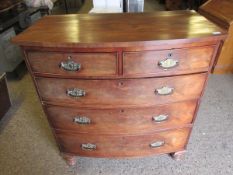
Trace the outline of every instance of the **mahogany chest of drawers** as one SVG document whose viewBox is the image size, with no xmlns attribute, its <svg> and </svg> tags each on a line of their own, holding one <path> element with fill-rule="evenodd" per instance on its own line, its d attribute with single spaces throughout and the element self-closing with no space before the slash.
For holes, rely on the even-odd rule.
<svg viewBox="0 0 233 175">
<path fill-rule="evenodd" d="M 39 21 L 25 32 L 14 38 L 13 42 L 19 44 L 23 49 L 27 66 L 32 77 L 39 97 L 61 152 L 70 165 L 75 164 L 75 156 L 102 157 L 138 157 L 165 153 L 179 159 L 186 148 L 210 69 L 218 51 L 220 43 L 225 39 L 226 35 L 225 31 L 219 28 L 198 14 L 192 11 L 179 11 L 177 12 L 164 12 L 133 14 L 107 14 L 48 16 Z"/>
</svg>

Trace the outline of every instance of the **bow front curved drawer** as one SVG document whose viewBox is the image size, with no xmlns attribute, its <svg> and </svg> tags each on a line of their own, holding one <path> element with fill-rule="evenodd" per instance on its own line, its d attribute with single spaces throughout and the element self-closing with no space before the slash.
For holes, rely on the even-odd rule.
<svg viewBox="0 0 233 175">
<path fill-rule="evenodd" d="M 124 64 L 123 71 L 125 76 L 138 76 L 143 77 L 172 75 L 185 74 L 193 73 L 202 72 L 208 71 L 210 66 L 211 60 L 216 46 L 206 46 L 204 47 L 197 47 L 178 49 L 165 50 L 153 51 L 131 52 L 125 52 L 123 55 L 123 66 Z"/>
<path fill-rule="evenodd" d="M 48 52 L 34 52 L 32 51 L 27 53 L 27 56 L 31 69 L 34 73 L 52 76 L 61 77 L 99 77 L 103 76 L 112 77 L 117 75 L 117 53 L 70 53 Z"/>
<path fill-rule="evenodd" d="M 79 133 L 102 134 L 140 134 L 153 131 L 184 126 L 192 123 L 193 118 L 197 103 L 194 99 L 193 101 L 182 102 L 165 105 L 151 107 L 145 108 L 130 108 L 108 109 L 85 109 L 47 105 L 44 108 L 50 121 L 53 128 L 57 129 L 66 130 Z"/>
<path fill-rule="evenodd" d="M 170 130 L 161 132 L 157 132 L 141 135 L 126 135 L 122 136 L 112 135 L 111 136 L 96 134 L 75 134 L 70 132 L 66 132 L 59 130 L 55 130 L 56 136 L 59 142 L 60 146 L 62 152 L 66 152 L 82 156 L 93 157 L 136 157 L 145 156 L 158 154 L 165 153 L 169 153 L 179 151 L 184 149 L 190 130 L 190 128 L 181 128 L 183 129 Z"/>
<path fill-rule="evenodd" d="M 159 78 L 132 79 L 110 80 L 88 80 L 66 79 L 44 78 L 35 78 L 39 93 L 43 102 L 53 104 L 57 104 L 59 103 L 66 106 L 74 104 L 80 107 L 92 107 L 94 106 L 100 108 L 113 107 L 144 106 L 150 106 L 169 103 L 193 99 L 198 99 L 200 96 L 206 79 L 207 73 L 198 74 L 190 75 Z"/>
</svg>

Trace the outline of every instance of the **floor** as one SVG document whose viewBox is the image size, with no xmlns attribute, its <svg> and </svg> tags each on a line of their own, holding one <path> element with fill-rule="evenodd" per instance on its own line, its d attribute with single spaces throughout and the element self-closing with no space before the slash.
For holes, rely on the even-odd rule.
<svg viewBox="0 0 233 175">
<path fill-rule="evenodd" d="M 135 159 L 126 159 L 120 160 L 108 159 L 78 158 L 77 164 L 73 167 L 68 167 L 59 154 L 58 150 L 44 114 L 41 107 L 30 77 L 27 73 L 21 80 L 12 80 L 8 83 L 12 101 L 12 107 L 5 117 L 5 119 L 0 126 L 0 175 L 95 175 L 99 174 L 104 175 L 195 175 L 233 175 L 233 111 L 233 75 L 211 75 L 208 84 L 193 131 L 185 158 L 181 161 L 174 161 L 169 156 L 165 155 Z M 153 6 L 155 1 L 150 0 L 146 2 L 145 7 L 148 11 L 162 9 L 159 5 Z M 91 6 L 85 6 L 86 10 Z"/>
</svg>

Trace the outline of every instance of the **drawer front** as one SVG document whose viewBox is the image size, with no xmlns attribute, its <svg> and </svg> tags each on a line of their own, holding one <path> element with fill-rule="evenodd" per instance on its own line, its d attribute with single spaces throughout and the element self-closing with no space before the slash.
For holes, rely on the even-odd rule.
<svg viewBox="0 0 233 175">
<path fill-rule="evenodd" d="M 61 54 L 63 53 L 47 52 L 28 52 L 28 58 L 32 71 L 34 72 L 52 75 L 74 77 L 88 77 L 109 76 L 115 76 L 117 73 L 117 53 L 67 53 Z"/>
<path fill-rule="evenodd" d="M 128 52 L 124 53 L 123 58 L 123 65 L 124 65 L 123 69 L 124 75 L 143 75 L 147 76 L 154 75 L 161 76 L 166 75 L 170 75 L 185 74 L 199 72 L 208 71 L 215 46 L 209 46 L 207 47 L 202 47 L 183 49 L 178 49 L 158 51 L 133 52 Z"/>
<path fill-rule="evenodd" d="M 109 136 L 97 134 L 96 135 L 82 134 L 72 134 L 67 132 L 61 131 L 56 131 L 56 137 L 60 145 L 61 152 L 71 153 L 76 154 L 80 156 L 103 157 L 126 157 L 141 156 L 157 154 L 165 153 L 169 153 L 185 149 L 184 148 L 191 128 L 184 128 L 182 129 L 173 130 L 161 132 L 142 135 L 124 136 Z"/>
<path fill-rule="evenodd" d="M 193 118 L 194 112 L 196 108 L 196 101 L 190 101 L 186 102 L 183 102 L 149 108 L 138 108 L 134 109 L 130 108 L 114 109 L 105 109 L 101 110 L 95 109 L 82 109 L 53 106 L 45 106 L 44 108 L 53 127 L 57 129 L 68 130 L 74 132 L 82 133 L 86 133 L 113 134 L 140 134 L 168 128 L 180 127 L 180 126 L 191 123 Z"/>
<path fill-rule="evenodd" d="M 51 104 L 55 104 L 59 103 L 63 105 L 79 105 L 79 107 L 85 106 L 94 107 L 111 107 L 118 108 L 116 107 L 143 106 L 149 106 L 162 104 L 175 102 L 199 98 L 201 94 L 207 73 L 201 74 L 161 78 L 134 79 L 116 80 L 78 80 L 66 79 L 44 78 L 36 78 L 37 85 L 39 93 L 43 101 L 47 102 Z"/>
</svg>

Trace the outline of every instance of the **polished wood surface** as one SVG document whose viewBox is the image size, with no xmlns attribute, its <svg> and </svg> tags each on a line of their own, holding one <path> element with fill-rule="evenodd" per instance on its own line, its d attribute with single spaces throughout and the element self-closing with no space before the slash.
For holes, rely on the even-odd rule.
<svg viewBox="0 0 233 175">
<path fill-rule="evenodd" d="M 49 16 L 38 21 L 35 25 L 12 40 L 21 45 L 25 55 L 25 61 L 32 77 L 39 97 L 57 142 L 65 160 L 70 164 L 75 164 L 75 156 L 102 157 L 134 157 L 165 153 L 170 154 L 174 157 L 180 157 L 186 148 L 208 77 L 210 71 L 215 59 L 219 52 L 221 44 L 226 36 L 225 31 L 193 11 L 180 11 L 176 12 L 165 12 L 130 14 L 105 14 L 85 15 Z M 61 62 L 69 60 L 81 63 L 81 70 L 73 71 L 61 69 Z M 177 61 L 176 67 L 168 69 L 158 68 L 158 62 L 169 57 Z M 85 96 L 75 98 L 68 95 L 67 89 L 78 88 L 85 91 Z M 154 118 L 160 115 L 168 116 L 167 120 L 155 122 Z M 171 59 L 165 64 L 170 65 Z M 151 143 L 157 148 L 150 147 Z M 88 121 L 85 125 L 82 121 Z"/>
<path fill-rule="evenodd" d="M 96 134 L 75 134 L 59 130 L 55 130 L 57 137 L 59 141 L 62 152 L 66 152 L 83 156 L 88 157 L 139 157 L 147 155 L 153 155 L 157 154 L 174 152 L 179 151 L 184 149 L 189 132 L 191 128 L 182 128 L 182 129 L 163 131 L 165 132 L 158 132 L 152 133 L 145 135 L 134 135 L 116 136 L 112 136 Z M 84 143 L 90 143 L 96 145 L 96 150 L 83 150 L 80 145 Z M 156 148 L 151 148 L 150 144 L 158 141 L 164 141 L 165 144 L 163 146 Z"/>
<path fill-rule="evenodd" d="M 214 70 L 213 68 L 214 73 L 233 73 L 233 22 L 233 1 L 231 0 L 209 0 L 208 2 L 203 5 L 199 8 L 199 12 L 210 20 L 217 24 L 221 27 L 227 30 L 229 34 L 222 47 L 222 51 L 219 53 L 219 57 L 215 62 Z"/>
<path fill-rule="evenodd" d="M 32 71 L 36 73 L 42 73 L 48 75 L 60 76 L 79 77 L 93 77 L 110 76 L 108 77 L 114 76 L 118 73 L 117 60 L 117 53 L 69 53 L 49 52 L 29 52 L 28 55 L 28 59 L 32 68 Z M 60 66 L 61 62 L 66 62 L 70 56 L 71 60 L 81 65 L 81 69 L 78 71 L 67 71 L 61 68 Z"/>
<path fill-rule="evenodd" d="M 206 73 L 199 74 L 173 77 L 159 78 L 138 79 L 116 80 L 80 80 L 64 79 L 42 78 L 36 78 L 39 93 L 42 99 L 45 103 L 52 104 L 60 104 L 69 105 L 73 104 L 77 105 L 81 107 L 93 107 L 91 106 L 100 107 L 114 107 L 147 106 L 164 104 L 169 103 L 182 101 L 192 99 L 197 99 L 200 97 L 207 75 Z M 66 90 L 71 88 L 76 88 L 80 89 L 85 90 L 86 94 L 84 97 L 80 97 L 76 98 L 68 96 Z M 160 95 L 154 92 L 155 90 L 167 86 L 174 89 L 172 94 L 168 95 Z"/>
<path fill-rule="evenodd" d="M 100 47 L 109 46 L 113 47 L 132 46 L 138 46 L 138 44 L 145 45 L 149 44 L 153 45 L 164 44 L 168 42 L 166 40 L 183 39 L 187 39 L 199 41 L 208 41 L 214 38 L 221 38 L 225 37 L 225 31 L 210 22 L 200 15 L 193 11 L 184 11 L 168 12 L 145 13 L 139 13 L 133 14 L 129 13 L 121 14 L 90 14 L 88 15 L 84 14 L 66 15 L 46 16 L 24 32 L 13 39 L 13 42 L 21 45 L 28 46 L 57 47 L 65 47 L 69 46 L 72 47 L 76 46 L 81 47 Z M 216 37 L 213 33 L 217 31 L 222 33 Z M 179 40 L 180 44 L 185 41 Z"/>
<path fill-rule="evenodd" d="M 173 49 L 153 51 L 130 52 L 124 51 L 126 52 L 118 53 L 117 51 L 108 53 L 103 53 L 99 52 L 95 53 L 87 52 L 79 52 L 75 53 L 65 52 L 31 52 L 27 53 L 28 60 L 31 66 L 33 73 L 37 75 L 41 75 L 49 77 L 61 77 L 68 78 L 72 77 L 81 78 L 117 78 L 121 75 L 125 78 L 146 77 L 154 77 L 168 75 L 177 75 L 202 72 L 209 70 L 216 45 L 212 46 L 190 47 L 183 49 Z M 70 56 L 71 60 L 81 65 L 81 70 L 77 71 L 66 71 L 60 67 L 61 62 L 67 61 Z M 159 61 L 165 60 L 170 57 L 167 55 L 172 55 L 171 58 L 178 61 L 178 66 L 170 69 L 165 70 L 158 65 Z M 123 65 L 118 64 L 122 61 Z M 92 64 L 88 63 L 92 62 Z"/>
<path fill-rule="evenodd" d="M 209 46 L 205 47 L 195 47 L 184 49 L 176 49 L 157 51 L 132 52 L 128 52 L 124 53 L 123 58 L 123 74 L 130 75 L 147 74 L 160 75 L 167 75 L 186 74 L 200 72 L 208 71 L 211 61 L 215 47 L 216 46 Z M 163 60 L 168 59 L 166 58 L 171 58 L 178 61 L 178 66 L 168 69 L 165 72 L 164 69 L 160 67 L 158 63 Z"/>
<path fill-rule="evenodd" d="M 156 106 L 147 108 L 130 108 L 108 109 L 84 109 L 80 108 L 76 109 L 68 107 L 50 106 L 45 106 L 44 108 L 53 127 L 56 129 L 68 130 L 73 132 L 82 133 L 88 133 L 93 134 L 97 133 L 102 134 L 141 134 L 158 130 L 163 130 L 168 128 L 184 126 L 192 123 L 193 118 L 197 103 L 194 99 L 193 101 L 182 102 L 169 104 L 160 106 Z M 81 124 L 74 122 L 75 117 L 82 117 L 84 116 L 90 119 L 90 124 Z M 167 120 L 160 122 L 154 120 L 152 118 L 160 115 L 164 115 L 168 116 Z"/>
</svg>

